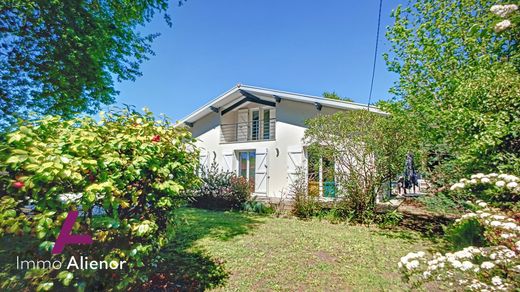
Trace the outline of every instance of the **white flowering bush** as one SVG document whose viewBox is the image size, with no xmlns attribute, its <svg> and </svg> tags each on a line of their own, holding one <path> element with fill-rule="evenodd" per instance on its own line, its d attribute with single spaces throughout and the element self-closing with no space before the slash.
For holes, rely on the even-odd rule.
<svg viewBox="0 0 520 292">
<path fill-rule="evenodd" d="M 494 207 L 481 199 L 471 203 L 473 211 L 465 214 L 455 222 L 452 228 L 456 228 L 469 223 L 475 223 L 482 228 L 482 237 L 486 239 L 482 246 L 468 246 L 455 252 L 428 254 L 424 251 L 412 252 L 401 258 L 398 267 L 405 280 L 415 287 L 419 286 L 427 282 L 435 281 L 444 288 L 452 290 L 491 291 L 514 291 L 520 287 L 520 217 L 518 213 L 509 214 L 504 211 Z M 518 184 L 518 177 L 506 174 L 477 174 L 468 179 L 462 179 L 451 187 L 452 191 L 469 188 L 481 184 L 492 187 L 499 191 L 506 189 L 511 196 L 517 196 L 520 191 Z"/>
<path fill-rule="evenodd" d="M 471 196 L 490 201 L 513 202 L 518 201 L 520 192 L 520 178 L 514 175 L 508 174 L 501 174 L 493 173 L 487 174 L 479 173 L 473 175 L 469 178 L 463 178 L 451 186 L 449 190 L 456 192 L 461 192 L 468 191 Z"/>
<path fill-rule="evenodd" d="M 511 18 L 512 15 L 517 11 L 518 11 L 518 6 L 515 4 L 508 4 L 504 5 L 493 5 L 490 9 L 491 12 L 499 17 L 503 19 L 499 22 L 495 24 L 494 30 L 498 33 L 502 32 L 512 27 L 513 23 L 510 19 L 505 19 L 507 18 Z"/>
</svg>

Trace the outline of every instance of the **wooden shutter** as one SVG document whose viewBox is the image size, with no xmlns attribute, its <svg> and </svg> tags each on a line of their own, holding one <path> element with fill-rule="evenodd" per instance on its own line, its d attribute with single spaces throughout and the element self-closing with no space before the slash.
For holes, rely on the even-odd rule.
<svg viewBox="0 0 520 292">
<path fill-rule="evenodd" d="M 255 170 L 255 193 L 260 193 L 267 194 L 268 186 L 268 148 L 262 148 L 260 149 L 256 149 Z"/>
</svg>

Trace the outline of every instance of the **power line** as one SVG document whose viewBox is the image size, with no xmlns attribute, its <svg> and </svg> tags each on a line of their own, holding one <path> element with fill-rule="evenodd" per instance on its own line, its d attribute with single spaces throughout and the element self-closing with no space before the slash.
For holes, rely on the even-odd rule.
<svg viewBox="0 0 520 292">
<path fill-rule="evenodd" d="M 383 0 L 380 0 L 379 5 L 378 20 L 376 36 L 375 48 L 374 55 L 372 72 L 370 88 L 368 102 L 368 110 L 370 110 L 370 106 L 372 95 L 374 81 L 376 66 L 378 51 L 378 43 L 380 31 L 381 14 L 382 8 L 382 4 Z"/>
</svg>

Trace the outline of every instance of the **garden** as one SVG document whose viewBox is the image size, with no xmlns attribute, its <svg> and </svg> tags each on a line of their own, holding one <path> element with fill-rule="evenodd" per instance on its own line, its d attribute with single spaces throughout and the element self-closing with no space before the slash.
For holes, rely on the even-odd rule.
<svg viewBox="0 0 520 292">
<path fill-rule="evenodd" d="M 308 171 L 303 169 L 279 202 L 260 201 L 252 194 L 250 182 L 234 173 L 222 171 L 216 163 L 201 168 L 195 140 L 188 129 L 145 109 L 138 111 L 131 106 L 115 107 L 94 116 L 102 104 L 111 104 L 116 94 L 111 77 L 130 80 L 139 75 L 139 64 L 151 54 L 150 45 L 155 36 L 145 37 L 134 31 L 137 24 L 148 23 L 152 14 L 166 12 L 168 2 L 152 1 L 123 14 L 125 7 L 104 6 L 95 1 L 72 10 L 57 3 L 1 3 L 0 25 L 9 22 L 2 49 L 11 48 L 13 53 L 0 56 L 0 97 L 0 290 L 13 291 L 179 291 L 334 290 L 377 291 L 385 290 L 518 291 L 520 284 L 520 59 L 518 48 L 520 17 L 517 5 L 500 1 L 414 1 L 393 11 L 394 24 L 385 33 L 392 47 L 384 56 L 389 70 L 399 75 L 391 91 L 394 98 L 376 104 L 389 115 L 381 115 L 365 110 L 342 112 L 307 120 L 305 139 L 314 158 L 334 162 L 335 200 L 322 200 L 308 181 Z M 392 195 L 392 184 L 403 172 L 406 157 L 416 157 L 418 170 L 429 183 L 427 191 L 419 197 L 408 197 L 397 207 L 383 203 Z M 60 58 L 59 49 L 81 50 L 82 54 L 71 54 L 66 62 L 49 62 L 40 58 Z M 41 35 L 41 31 L 55 32 L 64 23 L 72 27 L 61 35 Z M 87 15 L 100 26 L 73 22 Z M 80 63 L 86 70 L 75 73 L 74 68 Z M 27 45 L 40 50 L 16 50 Z M 91 40 L 105 44 L 100 49 Z"/>
</svg>

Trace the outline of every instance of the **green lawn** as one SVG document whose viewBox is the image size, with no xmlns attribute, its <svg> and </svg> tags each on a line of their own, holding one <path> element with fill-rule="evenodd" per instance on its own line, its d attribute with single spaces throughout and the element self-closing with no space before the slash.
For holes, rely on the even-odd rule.
<svg viewBox="0 0 520 292">
<path fill-rule="evenodd" d="M 399 258 L 410 251 L 426 249 L 433 244 L 415 233 L 384 231 L 375 227 L 355 226 L 336 224 L 315 220 L 307 221 L 231 212 L 218 212 L 187 208 L 179 210 L 177 231 L 174 242 L 163 251 L 165 261 L 159 270 L 160 276 L 155 278 L 155 282 L 165 278 L 171 279 L 185 287 L 191 285 L 192 289 L 212 289 L 225 291 L 278 290 L 293 291 L 297 290 L 388 291 L 404 290 L 406 287 L 402 283 L 396 269 Z"/>
</svg>

